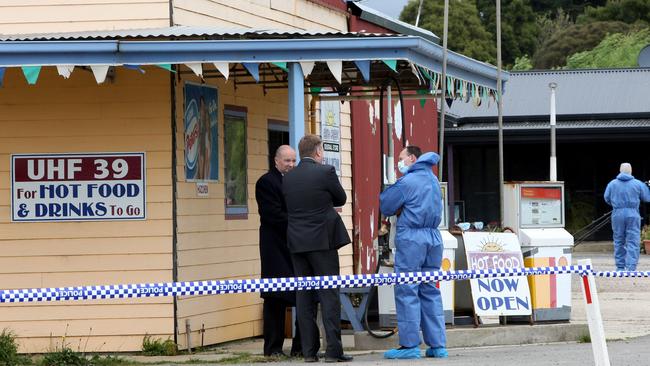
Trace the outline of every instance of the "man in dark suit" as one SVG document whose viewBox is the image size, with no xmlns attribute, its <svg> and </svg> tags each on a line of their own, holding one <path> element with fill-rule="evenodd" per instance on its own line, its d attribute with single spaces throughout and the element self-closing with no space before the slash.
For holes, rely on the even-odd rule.
<svg viewBox="0 0 650 366">
<path fill-rule="evenodd" d="M 261 223 L 259 233 L 261 268 L 261 278 L 293 277 L 294 273 L 290 255 L 287 245 L 287 209 L 282 191 L 283 175 L 293 169 L 296 161 L 296 153 L 289 145 L 282 145 L 277 149 L 274 160 L 275 165 L 256 182 L 256 197 Z M 284 356 L 283 350 L 286 307 L 295 306 L 296 300 L 295 290 L 290 292 L 269 292 L 260 294 L 264 299 L 263 316 L 264 356 Z M 301 355 L 301 347 L 298 327 L 296 327 L 291 349 L 291 356 Z"/>
<path fill-rule="evenodd" d="M 288 214 L 287 238 L 296 276 L 312 276 L 339 275 L 339 261 L 337 249 L 351 242 L 341 217 L 334 208 L 345 204 L 347 197 L 332 166 L 322 165 L 323 157 L 323 149 L 320 137 L 313 135 L 305 135 L 299 143 L 300 164 L 284 176 L 283 188 Z M 315 301 L 320 301 L 327 345 L 325 356 L 325 362 L 340 362 L 349 361 L 353 358 L 343 354 L 340 325 L 340 306 L 339 289 L 324 289 L 316 291 L 297 291 L 297 307 L 298 321 L 301 331 L 302 350 L 305 362 L 318 362 L 319 334 L 316 322 L 317 307 Z"/>
</svg>

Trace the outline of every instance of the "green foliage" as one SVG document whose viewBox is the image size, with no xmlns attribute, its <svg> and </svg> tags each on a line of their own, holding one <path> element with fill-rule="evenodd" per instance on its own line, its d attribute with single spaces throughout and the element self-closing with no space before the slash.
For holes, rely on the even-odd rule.
<svg viewBox="0 0 650 366">
<path fill-rule="evenodd" d="M 43 356 L 39 363 L 40 366 L 89 366 L 91 365 L 89 361 L 85 356 L 78 352 L 74 351 L 67 346 L 64 345 L 59 348 Z"/>
<path fill-rule="evenodd" d="M 177 354 L 178 350 L 177 345 L 170 339 L 165 340 L 159 339 L 152 339 L 150 335 L 145 335 L 144 339 L 143 337 L 142 350 L 143 354 L 149 356 L 173 356 Z"/>
<path fill-rule="evenodd" d="M 517 58 L 526 55 L 530 55 L 534 53 L 538 45 L 538 36 L 540 33 L 540 27 L 538 23 L 536 14 L 533 12 L 530 0 L 501 0 L 501 13 L 502 55 L 502 62 L 507 67 L 513 64 Z M 492 34 L 492 42 L 496 42 L 496 6 L 494 0 L 475 0 L 479 11 L 481 21 L 486 30 Z"/>
<path fill-rule="evenodd" d="M 611 68 L 636 67 L 639 53 L 646 45 L 650 44 L 650 29 L 647 28 L 638 32 L 633 32 L 626 34 L 618 33 L 609 35 L 594 48 L 590 50 L 577 53 L 570 56 L 567 60 L 566 68 L 572 69 L 593 68 Z"/>
<path fill-rule="evenodd" d="M 650 240 L 650 225 L 645 225 L 642 227 L 641 234 L 641 240 Z"/>
<path fill-rule="evenodd" d="M 532 2 L 532 5 L 535 12 L 539 14 L 550 14 L 554 18 L 559 11 L 568 15 L 572 21 L 575 21 L 578 16 L 582 14 L 587 6 L 594 6 L 599 7 L 606 4 L 607 0 L 591 0 L 588 2 L 580 0 L 537 0 Z"/>
<path fill-rule="evenodd" d="M 522 71 L 531 70 L 533 67 L 530 58 L 526 55 L 519 57 L 516 58 L 514 63 L 511 69 L 513 71 Z"/>
<path fill-rule="evenodd" d="M 549 14 L 545 14 L 537 15 L 536 22 L 540 31 L 537 38 L 537 47 L 544 44 L 556 33 L 574 24 L 567 13 L 560 9 L 552 16 Z"/>
<path fill-rule="evenodd" d="M 650 24 L 650 0 L 622 0 L 618 1 L 609 1 L 605 6 L 597 7 L 589 7 L 585 9 L 585 13 L 578 18 L 578 22 L 605 21 L 619 21 L 631 24 L 639 22 L 645 24 Z"/>
<path fill-rule="evenodd" d="M 583 335 L 579 337 L 578 342 L 579 343 L 591 343 L 591 339 L 589 334 L 583 334 Z"/>
<path fill-rule="evenodd" d="M 571 192 L 568 197 L 567 208 L 566 223 L 565 227 L 572 235 L 591 223 L 591 218 L 595 217 L 596 213 L 596 209 L 592 195 L 588 194 L 583 194 Z"/>
<path fill-rule="evenodd" d="M 533 65 L 535 69 L 551 69 L 566 66 L 566 60 L 568 56 L 576 53 L 592 49 L 596 46 L 604 39 L 607 34 L 620 33 L 625 33 L 629 31 L 631 26 L 622 22 L 599 22 L 575 24 L 560 30 L 554 34 L 543 44 L 542 44 L 533 57 Z"/>
<path fill-rule="evenodd" d="M 496 46 L 495 37 L 487 31 L 481 21 L 475 2 L 471 1 L 450 0 L 449 15 L 448 49 L 485 62 L 495 63 L 496 57 Z M 433 32 L 441 38 L 442 45 L 443 27 L 444 3 L 440 1 L 424 0 L 419 26 Z M 400 19 L 410 24 L 414 24 L 419 4 L 419 0 L 410 0 L 401 13 Z"/>
<path fill-rule="evenodd" d="M 16 337 L 14 333 L 6 329 L 4 329 L 0 335 L 0 366 L 4 366 L 25 365 L 31 364 L 31 360 L 24 356 L 18 354 L 18 346 L 16 341 Z"/>
</svg>

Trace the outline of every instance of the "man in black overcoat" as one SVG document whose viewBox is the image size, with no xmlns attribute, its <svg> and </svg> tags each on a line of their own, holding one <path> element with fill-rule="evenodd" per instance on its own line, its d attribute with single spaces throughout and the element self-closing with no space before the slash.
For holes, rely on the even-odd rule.
<svg viewBox="0 0 650 366">
<path fill-rule="evenodd" d="M 310 276 L 339 275 L 339 259 L 337 250 L 351 241 L 341 217 L 334 208 L 345 204 L 347 197 L 333 166 L 323 164 L 323 147 L 320 137 L 313 135 L 305 135 L 299 143 L 300 164 L 284 176 L 283 189 L 288 215 L 287 238 L 296 276 Z M 315 301 L 320 301 L 327 345 L 325 356 L 325 362 L 340 362 L 349 361 L 353 358 L 343 354 L 341 339 L 340 318 L 341 307 L 338 289 L 322 289 L 324 290 L 297 291 L 297 312 L 300 329 L 303 354 L 305 362 L 318 362 L 319 334 L 316 322 L 317 307 Z"/>
<path fill-rule="evenodd" d="M 256 197 L 261 223 L 259 233 L 261 268 L 261 278 L 267 278 L 290 277 L 294 276 L 293 266 L 287 244 L 287 211 L 285 201 L 282 192 L 283 176 L 294 167 L 296 160 L 296 153 L 289 145 L 282 145 L 277 149 L 274 160 L 275 164 L 267 173 L 260 177 L 256 184 Z M 296 300 L 295 290 L 288 292 L 269 292 L 260 294 L 264 299 L 263 316 L 264 356 L 278 356 L 283 355 L 283 349 L 286 307 L 295 306 Z M 300 335 L 296 326 L 297 331 L 293 339 L 291 351 L 292 356 L 301 354 Z"/>
</svg>

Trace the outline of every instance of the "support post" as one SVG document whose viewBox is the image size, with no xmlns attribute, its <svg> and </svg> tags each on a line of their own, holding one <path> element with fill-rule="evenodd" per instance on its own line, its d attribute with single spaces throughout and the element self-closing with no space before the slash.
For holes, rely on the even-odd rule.
<svg viewBox="0 0 650 366">
<path fill-rule="evenodd" d="M 304 111 L 305 107 L 304 102 L 304 78 L 300 64 L 296 62 L 288 63 L 289 72 L 288 73 L 288 99 L 289 109 L 288 113 L 289 119 L 289 136 L 290 146 L 298 152 L 298 144 L 300 140 L 305 134 L 305 120 Z M 299 155 L 296 159 L 299 160 Z"/>
<path fill-rule="evenodd" d="M 596 286 L 595 279 L 592 273 L 581 276 L 582 282 L 582 291 L 585 302 L 586 313 L 594 358 L 594 365 L 599 366 L 610 366 L 610 362 L 605 337 L 604 330 Z M 578 260 L 578 265 L 591 265 L 591 259 Z"/>
</svg>

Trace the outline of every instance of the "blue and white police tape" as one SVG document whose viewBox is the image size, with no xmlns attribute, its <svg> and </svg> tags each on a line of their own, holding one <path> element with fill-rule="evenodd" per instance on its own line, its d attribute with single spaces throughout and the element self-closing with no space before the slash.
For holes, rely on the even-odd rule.
<svg viewBox="0 0 650 366">
<path fill-rule="evenodd" d="M 364 275 L 321 276 L 288 278 L 217 280 L 182 282 L 109 285 L 70 287 L 0 290 L 0 303 L 57 301 L 132 298 L 159 296 L 189 296 L 259 292 L 269 292 L 360 287 L 415 283 L 490 278 L 574 273 L 584 275 L 591 273 L 593 268 L 589 265 L 577 265 L 575 266 L 518 268 L 505 269 L 466 270 L 400 273 L 387 273 Z"/>
<path fill-rule="evenodd" d="M 622 277 L 650 277 L 650 271 L 593 271 L 593 275 L 597 277 L 605 277 L 609 278 Z"/>
</svg>

